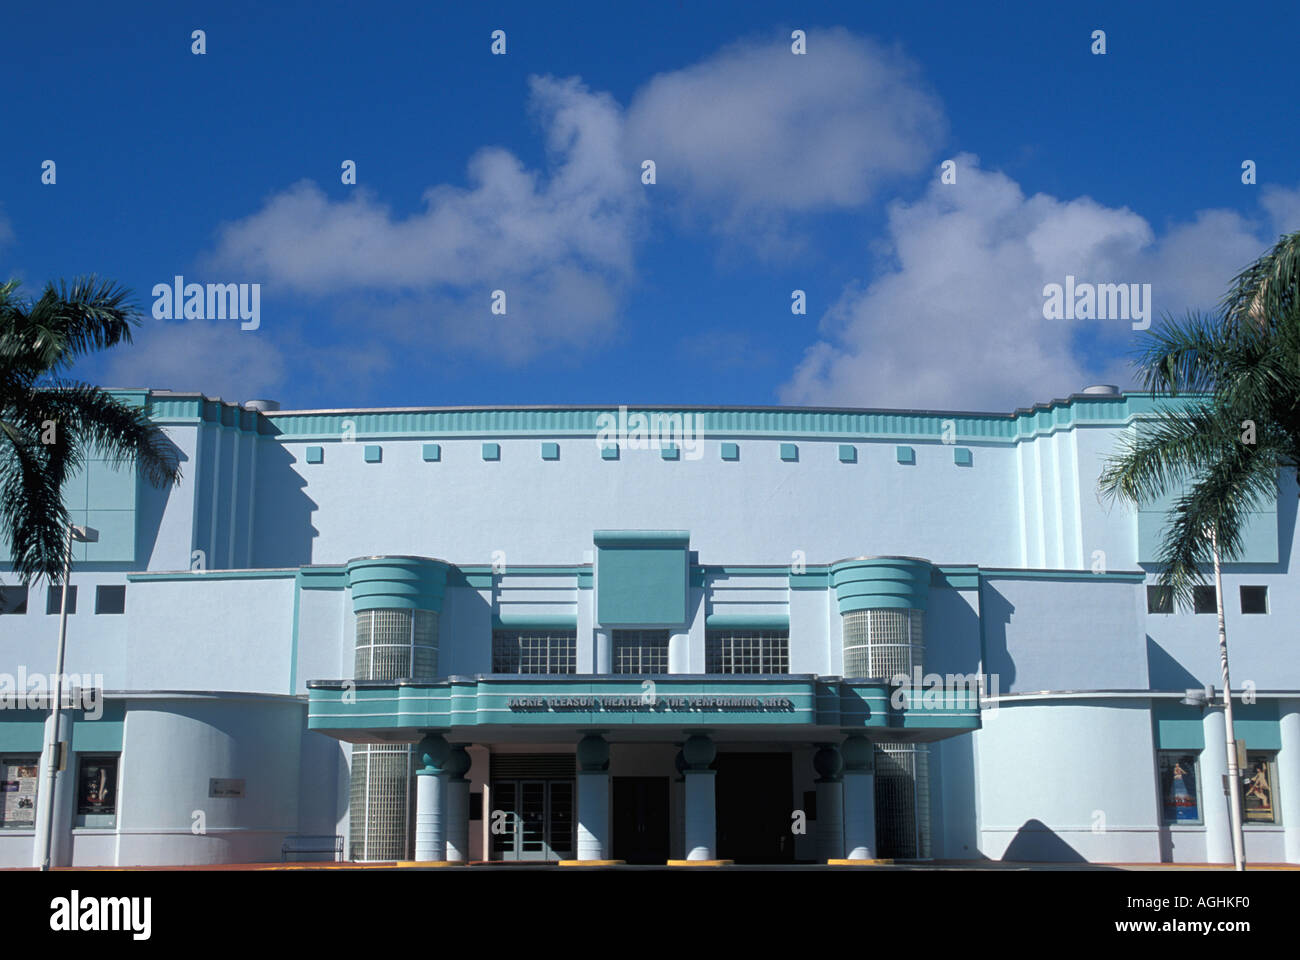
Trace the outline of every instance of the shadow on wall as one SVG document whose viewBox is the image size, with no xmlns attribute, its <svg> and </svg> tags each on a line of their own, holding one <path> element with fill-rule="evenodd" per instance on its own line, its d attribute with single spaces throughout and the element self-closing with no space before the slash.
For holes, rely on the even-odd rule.
<svg viewBox="0 0 1300 960">
<path fill-rule="evenodd" d="M 173 487 L 169 485 L 161 488 L 153 487 L 137 468 L 137 494 L 135 564 L 139 569 L 149 569 L 162 521 Z M 169 438 L 165 438 L 165 445 L 180 465 L 182 473 L 181 483 L 194 483 L 195 479 L 186 473 L 185 466 L 189 459 L 181 449 Z"/>
<path fill-rule="evenodd" d="M 1007 628 L 1015 611 L 1014 605 L 991 584 L 984 582 L 981 586 L 980 608 L 984 634 L 984 660 L 986 673 L 999 676 L 998 690 L 1004 695 L 1013 689 L 1016 677 L 1016 668 L 1007 646 Z"/>
<path fill-rule="evenodd" d="M 1087 863 L 1086 858 L 1058 836 L 1044 823 L 1036 819 L 1030 819 L 1021 826 L 1004 853 L 1000 860 L 1007 861 L 1030 862 Z"/>
<path fill-rule="evenodd" d="M 1153 690 L 1162 690 L 1181 691 L 1202 686 L 1201 682 L 1176 659 L 1148 635 L 1146 639 L 1147 645 L 1147 656 L 1150 685 Z"/>
<path fill-rule="evenodd" d="M 311 563 L 313 542 L 318 533 L 312 522 L 313 514 L 319 506 L 305 494 L 306 481 L 295 469 L 296 460 L 292 453 L 272 437 L 265 437 L 258 453 L 253 550 L 253 564 L 257 567 L 293 567 Z"/>
</svg>

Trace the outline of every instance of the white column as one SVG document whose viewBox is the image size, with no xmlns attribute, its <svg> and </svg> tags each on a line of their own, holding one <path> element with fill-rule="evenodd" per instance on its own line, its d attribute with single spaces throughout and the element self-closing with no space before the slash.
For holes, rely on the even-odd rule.
<svg viewBox="0 0 1300 960">
<path fill-rule="evenodd" d="M 611 630 L 599 629 L 594 632 L 595 656 L 595 673 L 608 675 L 612 670 L 612 658 L 611 654 L 612 640 Z"/>
<path fill-rule="evenodd" d="M 469 860 L 469 812 L 470 782 L 465 776 L 472 763 L 463 743 L 451 746 L 447 768 L 448 779 L 446 783 L 446 861 L 465 862 Z"/>
<path fill-rule="evenodd" d="M 874 793 L 874 747 L 866 737 L 850 736 L 840 748 L 846 766 L 843 775 L 844 831 L 846 859 L 865 860 L 875 859 L 877 850 L 875 824 Z"/>
<path fill-rule="evenodd" d="M 580 861 L 596 861 L 610 859 L 610 803 L 609 744 L 598 734 L 588 734 L 579 741 L 576 753 L 580 768 L 577 774 L 577 842 L 576 858 Z"/>
<path fill-rule="evenodd" d="M 1277 760 L 1275 791 L 1282 823 L 1284 827 L 1284 856 L 1287 863 L 1300 863 L 1300 700 L 1286 700 L 1279 703 L 1281 747 Z"/>
<path fill-rule="evenodd" d="M 1226 723 L 1222 704 L 1207 707 L 1203 716 L 1204 747 L 1200 756 L 1201 797 L 1200 802 L 1205 831 L 1206 861 L 1212 863 L 1234 863 L 1229 800 L 1223 789 L 1224 778 L 1227 774 Z"/>
<path fill-rule="evenodd" d="M 690 647 L 690 634 L 685 632 L 675 633 L 670 634 L 669 640 L 668 659 L 669 663 L 668 667 L 669 673 L 690 673 L 689 657 Z"/>
<path fill-rule="evenodd" d="M 610 816 L 610 778 L 607 772 L 584 772 L 577 773 L 578 788 L 577 859 L 595 861 L 608 859 Z"/>
<path fill-rule="evenodd" d="M 814 768 L 820 776 L 815 783 L 817 802 L 816 837 L 817 860 L 825 861 L 844 858 L 844 831 L 843 786 L 840 779 L 844 763 L 837 745 L 822 744 L 814 755 Z"/>
<path fill-rule="evenodd" d="M 715 771 L 708 768 L 716 756 L 716 747 L 708 736 L 697 734 L 688 738 L 682 751 L 687 768 L 683 771 L 685 778 L 685 809 L 684 842 L 686 860 L 716 860 L 716 840 Z"/>
<path fill-rule="evenodd" d="M 446 860 L 447 774 L 445 770 L 451 749 L 442 736 L 427 736 L 418 744 L 416 752 L 417 791 L 415 843 L 415 861 L 436 862 Z"/>
</svg>

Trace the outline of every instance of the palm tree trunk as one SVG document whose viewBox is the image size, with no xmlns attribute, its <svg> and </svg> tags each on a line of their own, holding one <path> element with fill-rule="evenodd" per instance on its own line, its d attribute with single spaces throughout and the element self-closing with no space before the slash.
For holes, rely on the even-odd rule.
<svg viewBox="0 0 1300 960">
<path fill-rule="evenodd" d="M 1245 859 L 1241 820 L 1240 780 L 1236 746 L 1226 633 L 1225 615 L 1220 560 L 1216 531 L 1212 525 L 1209 530 L 1214 564 L 1219 647 L 1224 698 L 1230 809 L 1230 818 L 1235 870 L 1244 870 Z"/>
</svg>

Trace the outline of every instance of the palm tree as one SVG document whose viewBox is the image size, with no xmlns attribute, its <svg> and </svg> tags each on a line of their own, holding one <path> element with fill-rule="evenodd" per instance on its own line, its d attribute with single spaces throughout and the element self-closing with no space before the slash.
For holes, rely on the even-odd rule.
<svg viewBox="0 0 1300 960">
<path fill-rule="evenodd" d="M 1242 555 L 1242 533 L 1250 510 L 1275 498 L 1278 472 L 1285 465 L 1300 472 L 1300 232 L 1284 236 L 1270 251 L 1236 277 L 1217 318 L 1192 313 L 1182 322 L 1169 320 L 1148 335 L 1137 361 L 1152 395 L 1194 394 L 1187 402 L 1167 404 L 1122 445 L 1122 454 L 1108 461 L 1101 478 L 1102 492 L 1138 504 L 1149 502 L 1190 481 L 1192 486 L 1177 497 L 1158 557 L 1164 568 L 1159 580 L 1184 602 L 1202 579 L 1202 563 L 1212 560 L 1217 613 L 1234 865 L 1244 870 L 1244 845 L 1220 562 Z"/>
<path fill-rule="evenodd" d="M 176 449 L 141 408 L 130 407 L 98 387 L 65 378 L 66 371 L 78 357 L 131 340 L 131 328 L 140 320 L 125 288 L 90 277 L 48 285 L 34 302 L 17 296 L 18 281 L 0 284 L 0 543 L 7 539 L 13 571 L 26 583 L 41 575 L 56 583 L 62 580 L 70 518 L 61 498 L 62 484 L 82 467 L 91 451 L 119 466 L 135 465 L 152 485 L 162 487 L 181 480 Z"/>
<path fill-rule="evenodd" d="M 1222 560 L 1231 561 L 1243 554 L 1242 535 L 1250 512 L 1276 499 L 1278 469 L 1300 465 L 1300 234 L 1289 234 L 1237 276 L 1216 314 L 1189 313 L 1182 321 L 1170 319 L 1147 333 L 1135 360 L 1147 390 L 1170 399 L 1152 418 L 1140 422 L 1136 435 L 1122 440 L 1119 454 L 1108 460 L 1100 481 L 1103 494 L 1137 504 L 1148 503 L 1191 484 L 1176 498 L 1160 552 L 1161 582 L 1183 601 L 1190 600 L 1193 586 L 1204 581 L 1202 570 L 1212 557 L 1215 541 Z"/>
</svg>

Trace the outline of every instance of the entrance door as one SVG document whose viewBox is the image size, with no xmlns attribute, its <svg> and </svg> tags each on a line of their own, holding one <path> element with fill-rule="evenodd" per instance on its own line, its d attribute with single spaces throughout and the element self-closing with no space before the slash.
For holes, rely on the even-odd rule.
<svg viewBox="0 0 1300 960">
<path fill-rule="evenodd" d="M 529 861 L 571 859 L 573 854 L 573 782 L 568 780 L 507 780 L 493 782 L 491 788 L 494 824 L 491 828 L 493 859 Z M 495 825 L 498 811 L 505 813 L 499 831 Z"/>
<path fill-rule="evenodd" d="M 792 808 L 792 761 L 789 753 L 719 753 L 716 762 L 716 805 L 718 857 L 742 863 L 793 863 Z"/>
<path fill-rule="evenodd" d="M 664 864 L 670 857 L 669 834 L 669 779 L 665 777 L 614 777 L 613 781 L 612 856 L 631 864 Z"/>
</svg>

